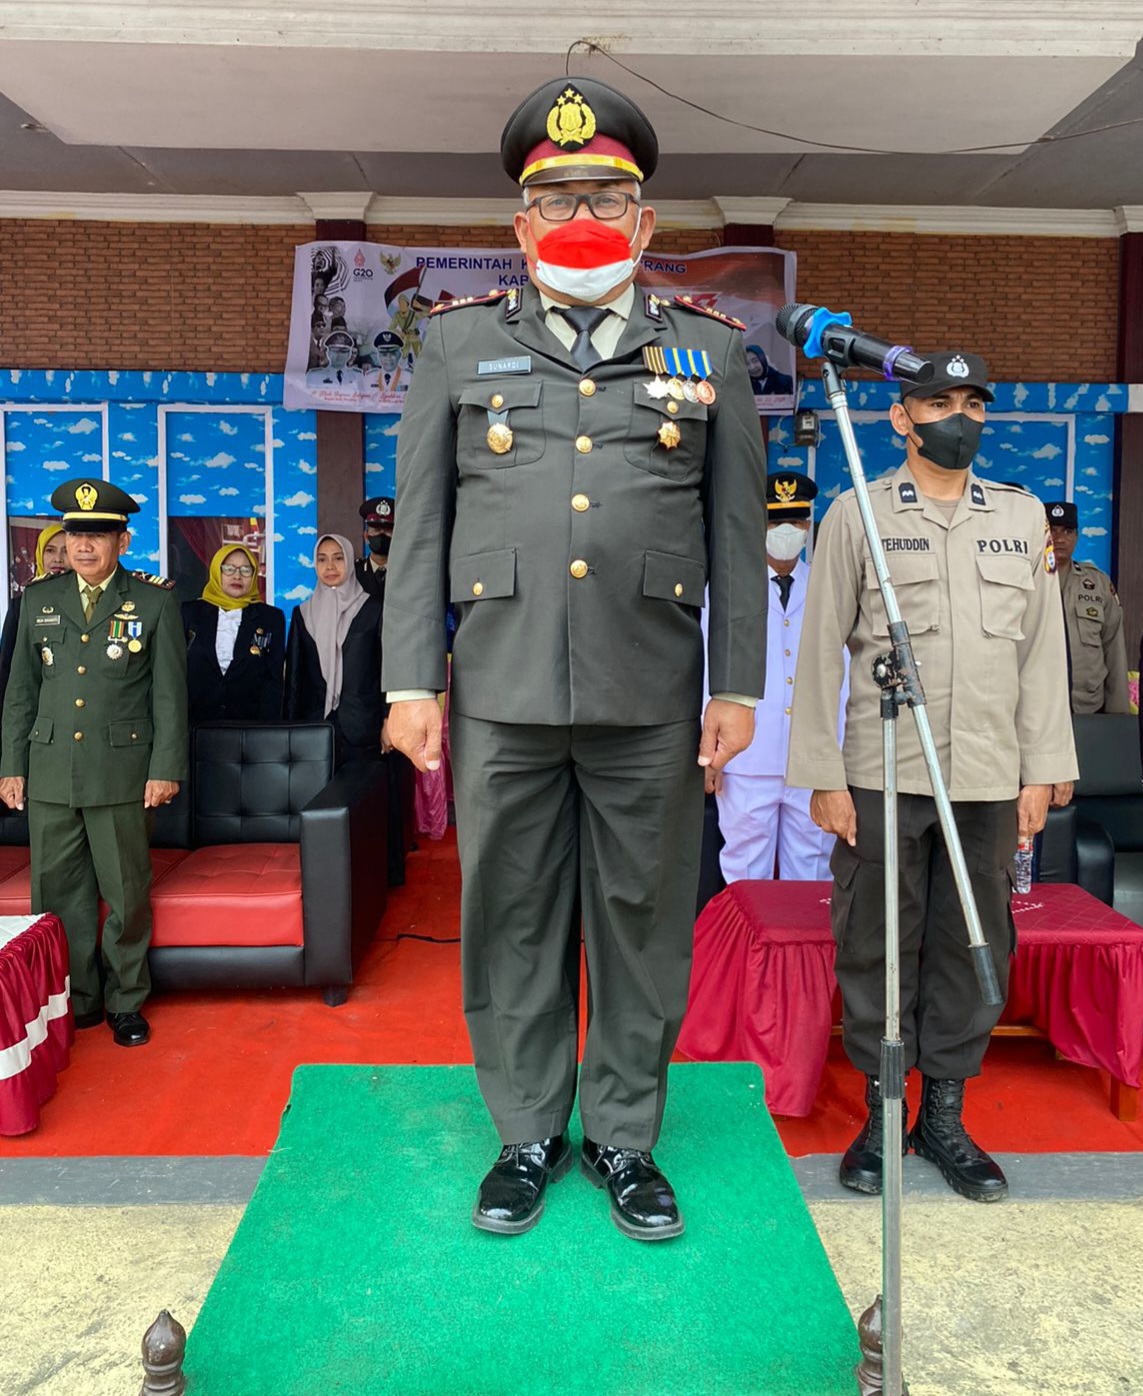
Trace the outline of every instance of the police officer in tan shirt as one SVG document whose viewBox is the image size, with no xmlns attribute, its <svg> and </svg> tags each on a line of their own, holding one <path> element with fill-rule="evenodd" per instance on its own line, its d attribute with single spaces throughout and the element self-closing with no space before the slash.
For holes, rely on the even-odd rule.
<svg viewBox="0 0 1143 1396">
<path fill-rule="evenodd" d="M 1073 501 L 1054 501 L 1044 503 L 1054 548 L 1065 622 L 1072 712 L 1079 714 L 1128 713 L 1127 661 L 1122 609 L 1109 577 L 1092 564 L 1075 561 L 1073 556 L 1078 536 L 1078 508 Z"/>
<path fill-rule="evenodd" d="M 1050 802 L 1067 803 L 1076 768 L 1067 692 L 1063 627 L 1051 545 L 1039 501 L 1017 487 L 983 482 L 970 471 L 991 395 L 984 360 L 967 352 L 932 355 L 936 373 L 927 385 L 904 384 L 890 415 L 894 430 L 905 439 L 905 464 L 868 488 L 900 607 L 914 643 L 940 765 L 948 788 L 986 939 L 991 947 L 1003 993 L 1015 940 L 1008 869 L 1019 837 L 1042 829 Z M 830 864 L 835 879 L 831 905 L 847 1054 L 866 1079 L 868 1120 L 841 1163 L 841 1182 L 861 1192 L 880 1192 L 882 1169 L 878 1055 L 884 1027 L 883 761 L 878 689 L 871 676 L 872 659 L 890 649 L 887 619 L 853 491 L 846 492 L 829 509 L 816 544 L 794 692 L 788 783 L 812 788 L 811 816 L 838 839 Z M 1008 1184 L 999 1166 L 968 1136 L 961 1120 L 965 1079 L 976 1075 L 1001 1008 L 983 1005 L 969 954 L 967 934 L 914 723 L 906 712 L 898 722 L 901 979 L 901 1022 L 907 1068 L 919 1064 L 923 1079 L 921 1110 L 905 1145 L 936 1163 L 955 1191 L 987 1202 L 1005 1196 Z M 852 655 L 843 749 L 837 743 L 837 706 L 843 671 L 842 646 Z"/>
</svg>

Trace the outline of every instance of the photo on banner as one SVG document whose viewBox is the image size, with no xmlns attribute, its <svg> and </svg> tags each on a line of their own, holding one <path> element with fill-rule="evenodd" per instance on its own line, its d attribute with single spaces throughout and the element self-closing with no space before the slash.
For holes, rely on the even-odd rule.
<svg viewBox="0 0 1143 1396">
<path fill-rule="evenodd" d="M 529 278 L 523 253 L 506 249 L 405 248 L 368 242 L 314 242 L 296 248 L 289 347 L 285 372 L 285 407 L 399 414 L 422 348 L 425 319 L 435 302 L 524 287 Z M 639 288 L 665 296 L 689 295 L 699 305 L 743 321 L 747 362 L 760 414 L 788 413 L 794 406 L 795 349 L 778 336 L 773 324 L 779 307 L 795 296 L 795 254 L 772 248 L 721 248 L 685 255 L 645 254 L 637 279 Z"/>
</svg>

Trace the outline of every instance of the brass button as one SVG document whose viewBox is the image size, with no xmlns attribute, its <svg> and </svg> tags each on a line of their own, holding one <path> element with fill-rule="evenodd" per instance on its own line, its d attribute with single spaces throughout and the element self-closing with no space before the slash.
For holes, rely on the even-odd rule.
<svg viewBox="0 0 1143 1396">
<path fill-rule="evenodd" d="M 499 393 L 495 393 L 491 399 L 491 405 L 493 409 L 500 409 L 503 405 L 504 400 L 502 395 Z"/>
<path fill-rule="evenodd" d="M 793 684 L 793 678 L 791 677 L 787 677 L 786 682 L 789 686 Z"/>
<path fill-rule="evenodd" d="M 81 708 L 85 707 L 85 700 L 82 698 L 76 698 L 75 701 L 75 705 L 77 708 Z"/>
<path fill-rule="evenodd" d="M 137 740 L 137 733 L 132 731 L 131 735 L 131 739 L 133 740 Z"/>
<path fill-rule="evenodd" d="M 582 454 L 587 454 L 591 452 L 593 448 L 593 443 L 590 437 L 585 435 L 578 436 L 575 444 L 578 452 Z"/>
<path fill-rule="evenodd" d="M 787 619 L 783 619 L 785 620 L 783 622 L 784 626 L 789 627 L 790 623 L 791 622 Z"/>
<path fill-rule="evenodd" d="M 484 589 L 483 582 L 478 581 L 473 584 L 472 590 L 474 595 L 479 596 L 483 594 Z"/>
<path fill-rule="evenodd" d="M 86 666 L 81 665 L 77 667 L 77 674 L 83 675 L 87 673 Z"/>
<path fill-rule="evenodd" d="M 678 411 L 678 403 L 672 399 L 666 403 L 668 413 L 675 415 Z"/>
<path fill-rule="evenodd" d="M 569 570 L 572 576 L 577 579 L 583 579 L 587 574 L 589 569 L 587 563 L 581 559 L 577 559 L 571 563 Z"/>
<path fill-rule="evenodd" d="M 593 396 L 597 390 L 595 382 L 589 378 L 585 378 L 579 382 L 579 390 L 580 394 L 586 397 Z"/>
<path fill-rule="evenodd" d="M 677 583 L 674 588 L 674 593 L 676 597 L 682 597 L 684 589 L 682 583 Z"/>
<path fill-rule="evenodd" d="M 89 634 L 84 634 L 80 637 L 82 643 L 88 643 L 90 638 Z"/>
<path fill-rule="evenodd" d="M 786 657 L 790 657 L 791 655 L 791 651 L 787 648 L 784 652 L 784 653 Z"/>
<path fill-rule="evenodd" d="M 83 740 L 84 733 L 80 731 L 74 732 L 74 740 L 79 741 Z"/>
<path fill-rule="evenodd" d="M 785 710 L 786 715 L 790 715 L 792 711 L 792 707 L 786 707 Z"/>
<path fill-rule="evenodd" d="M 577 494 L 572 497 L 571 503 L 574 510 L 578 512 L 584 512 L 590 508 L 590 501 L 589 497 L 583 494 Z"/>
</svg>

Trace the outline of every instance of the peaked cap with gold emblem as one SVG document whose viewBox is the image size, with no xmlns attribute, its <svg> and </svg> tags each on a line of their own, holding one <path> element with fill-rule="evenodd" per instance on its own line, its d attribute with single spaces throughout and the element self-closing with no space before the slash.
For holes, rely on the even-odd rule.
<svg viewBox="0 0 1143 1396">
<path fill-rule="evenodd" d="M 520 184 L 599 179 L 634 179 L 642 183 L 654 173 L 658 159 L 658 142 L 653 127 L 639 107 L 622 93 L 599 80 L 567 76 L 547 82 L 524 99 L 506 123 L 501 138 L 501 157 L 505 171 Z"/>
<path fill-rule="evenodd" d="M 84 477 L 65 481 L 54 490 L 51 496 L 52 507 L 61 514 L 64 532 L 111 532 L 125 527 L 129 515 L 139 511 L 139 505 L 130 495 L 115 485 L 99 478 Z"/>
<path fill-rule="evenodd" d="M 773 524 L 810 518 L 812 514 L 812 502 L 818 492 L 816 484 L 805 474 L 792 471 L 771 472 L 767 477 L 767 499 L 768 523 Z"/>
</svg>

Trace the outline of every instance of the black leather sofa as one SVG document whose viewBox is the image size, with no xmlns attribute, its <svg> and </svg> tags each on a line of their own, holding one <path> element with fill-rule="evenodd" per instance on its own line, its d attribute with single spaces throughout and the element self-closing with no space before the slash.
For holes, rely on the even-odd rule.
<svg viewBox="0 0 1143 1396">
<path fill-rule="evenodd" d="M 1081 855 L 1095 847 L 1110 848 L 1113 855 L 1113 896 L 1109 898 L 1116 910 L 1143 925 L 1143 773 L 1140 762 L 1139 719 L 1134 715 L 1077 715 L 1073 720 L 1080 778 L 1075 787 L 1074 802 L 1078 818 L 1077 829 Z"/>
</svg>

